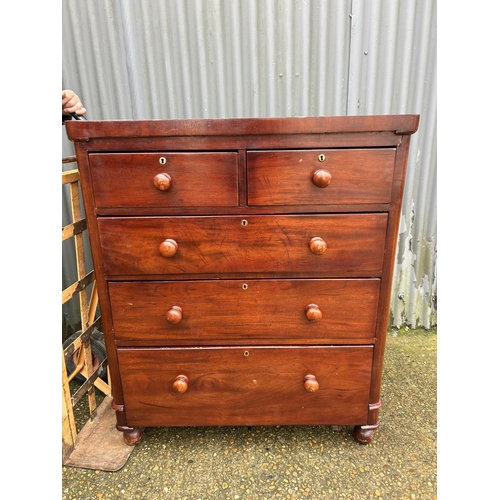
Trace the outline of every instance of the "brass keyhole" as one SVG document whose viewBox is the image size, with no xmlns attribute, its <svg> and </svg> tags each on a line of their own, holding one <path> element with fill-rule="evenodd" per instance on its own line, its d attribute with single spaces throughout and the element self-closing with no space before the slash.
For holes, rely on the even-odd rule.
<svg viewBox="0 0 500 500">
<path fill-rule="evenodd" d="M 248 288 L 248 284 L 244 283 L 243 285 L 242 283 L 242 287 L 241 285 L 242 290 L 247 290 Z"/>
<path fill-rule="evenodd" d="M 248 352 L 250 351 L 244 351 L 244 356 L 247 357 L 248 357 L 250 353 Z"/>
<path fill-rule="evenodd" d="M 246 220 L 242 220 L 241 223 L 242 226 L 245 227 L 248 225 L 248 221 Z"/>
<path fill-rule="evenodd" d="M 323 154 L 321 154 L 318 156 L 318 160 L 321 162 L 324 162 L 326 158 L 327 157 Z"/>
<path fill-rule="evenodd" d="M 161 157 L 159 158 L 159 162 L 161 165 L 165 165 L 167 162 L 167 161 L 165 157 Z"/>
</svg>

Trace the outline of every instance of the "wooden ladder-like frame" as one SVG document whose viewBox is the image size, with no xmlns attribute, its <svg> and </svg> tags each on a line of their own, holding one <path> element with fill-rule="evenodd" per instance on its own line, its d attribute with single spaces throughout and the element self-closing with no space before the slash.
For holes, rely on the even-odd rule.
<svg viewBox="0 0 500 500">
<path fill-rule="evenodd" d="M 62 292 L 62 305 L 78 294 L 79 299 L 81 322 L 81 334 L 68 346 L 62 349 L 62 443 L 63 464 L 75 449 L 77 438 L 77 432 L 74 413 L 74 408 L 84 395 L 88 397 L 89 419 L 93 420 L 96 416 L 97 410 L 95 390 L 96 387 L 107 396 L 111 396 L 111 386 L 98 377 L 98 372 L 102 367 L 107 368 L 107 358 L 102 361 L 96 370 L 92 369 L 92 361 L 91 338 L 92 332 L 101 325 L 101 317 L 95 318 L 97 309 L 98 299 L 96 287 L 93 285 L 89 300 L 88 295 L 88 287 L 95 282 L 94 271 L 86 272 L 85 266 L 84 243 L 83 233 L 87 228 L 86 220 L 83 214 L 80 197 L 78 169 L 62 171 L 62 185 L 69 184 L 72 214 L 72 223 L 62 228 L 62 241 L 74 238 L 75 244 L 77 275 L 77 281 Z M 79 372 L 86 379 L 75 392 L 71 394 L 70 382 Z M 72 374 L 67 374 L 66 360 L 71 357 L 75 358 L 78 351 L 76 366 Z M 76 156 L 63 157 L 62 164 L 76 163 Z"/>
</svg>

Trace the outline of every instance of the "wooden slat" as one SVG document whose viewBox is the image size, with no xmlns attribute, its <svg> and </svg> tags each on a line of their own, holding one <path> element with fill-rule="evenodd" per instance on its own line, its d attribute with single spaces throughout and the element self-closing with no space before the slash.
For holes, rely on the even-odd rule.
<svg viewBox="0 0 500 500">
<path fill-rule="evenodd" d="M 78 280 L 80 280 L 86 275 L 85 268 L 84 245 L 82 234 L 77 234 L 75 237 L 75 241 L 76 263 Z M 73 221 L 77 221 L 84 218 L 81 206 L 79 194 L 79 187 L 77 183 L 71 183 L 70 188 L 72 203 L 72 213 Z M 82 321 L 82 330 L 88 328 L 88 301 L 87 290 L 83 289 L 79 293 L 81 317 Z"/>
<path fill-rule="evenodd" d="M 92 390 L 94 386 L 94 382 L 98 379 L 98 373 L 99 369 L 103 367 L 107 367 L 107 359 L 101 362 L 99 366 L 79 388 L 71 397 L 72 406 L 74 407 L 78 402 L 84 395 Z M 93 410 L 91 407 L 91 413 Z"/>
<path fill-rule="evenodd" d="M 89 409 L 91 421 L 95 418 L 97 406 L 95 391 L 94 382 L 98 377 L 97 369 L 94 373 L 93 369 L 91 345 L 90 339 L 83 344 L 83 358 L 84 364 L 82 368 L 81 373 L 87 380 L 85 383 L 91 384 L 87 391 L 86 390 Z M 105 360 L 100 364 L 106 363 L 107 366 L 107 360 Z"/>
<path fill-rule="evenodd" d="M 74 352 L 80 348 L 83 342 L 87 341 L 91 336 L 94 330 L 100 328 L 101 324 L 101 317 L 99 317 L 84 331 L 70 344 L 64 349 L 64 355 L 66 360 L 71 356 L 72 356 Z"/>
<path fill-rule="evenodd" d="M 91 343 L 90 338 L 83 341 L 83 348 L 80 352 L 83 365 L 81 373 L 88 381 L 92 380 L 92 386 L 86 391 L 91 419 L 95 417 L 97 405 L 93 380 L 97 379 L 97 374 L 92 375 L 92 358 Z M 79 280 L 86 277 L 85 260 L 83 234 L 74 235 L 76 259 L 77 275 Z M 69 184 L 71 199 L 73 221 L 78 221 L 84 218 L 81 205 L 79 183 L 73 182 Z M 85 331 L 89 326 L 89 304 L 87 288 L 85 287 L 78 292 L 80 307 L 80 311 L 82 330 Z"/>
<path fill-rule="evenodd" d="M 102 323 L 100 315 L 89 327 L 86 331 L 82 332 L 74 341 L 63 350 L 63 355 L 65 360 L 73 356 L 75 352 L 81 348 L 91 337 L 94 330 L 100 328 Z M 93 384 L 106 395 L 111 395 L 111 386 L 105 382 L 101 378 L 97 378 Z M 77 365 L 73 373 L 68 376 L 65 372 L 68 382 L 74 378 L 78 373 L 82 373 L 82 369 Z M 92 297 L 96 297 L 97 301 L 97 292 L 91 296 L 91 305 L 92 303 Z M 92 316 L 92 318 L 94 317 L 95 311 Z"/>
<path fill-rule="evenodd" d="M 62 228 L 62 242 L 78 234 L 84 233 L 82 232 L 87 229 L 87 225 L 86 218 L 72 223 Z"/>
<path fill-rule="evenodd" d="M 68 380 L 65 360 L 63 352 L 62 363 L 62 443 L 63 447 L 62 451 L 63 455 L 63 461 L 69 457 L 74 449 L 77 436 L 76 427 Z"/>
<path fill-rule="evenodd" d="M 80 175 L 79 176 L 79 171 L 76 169 L 72 170 L 70 170 L 63 172 L 62 173 L 62 183 L 63 185 L 79 181 Z"/>
<path fill-rule="evenodd" d="M 90 338 L 94 330 L 100 328 L 102 323 L 100 315 L 89 327 L 86 331 L 82 332 L 75 340 L 64 349 L 64 355 L 66 360 L 71 356 L 72 356 L 74 352 L 80 348 L 82 343 Z"/>
<path fill-rule="evenodd" d="M 101 378 L 97 378 L 94 382 L 94 386 L 100 390 L 101 392 L 107 396 L 111 396 L 111 386 L 103 381 Z"/>
<path fill-rule="evenodd" d="M 98 304 L 98 295 L 96 286 L 94 285 L 92 289 L 89 307 L 89 323 L 95 323 L 95 316 Z"/>
<path fill-rule="evenodd" d="M 93 270 L 81 279 L 71 285 L 62 292 L 62 303 L 64 304 L 73 297 L 76 293 L 80 293 L 83 290 L 90 284 L 94 281 L 94 272 Z"/>
</svg>

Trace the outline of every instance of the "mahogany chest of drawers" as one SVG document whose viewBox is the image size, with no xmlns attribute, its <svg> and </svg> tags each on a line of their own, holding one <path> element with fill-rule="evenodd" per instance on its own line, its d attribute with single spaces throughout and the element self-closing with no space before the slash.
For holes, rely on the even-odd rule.
<svg viewBox="0 0 500 500">
<path fill-rule="evenodd" d="M 117 424 L 127 443 L 136 443 L 147 426 L 328 425 L 353 426 L 356 440 L 370 443 L 378 425 L 381 379 L 395 255 L 410 136 L 417 130 L 419 115 L 123 121 L 67 121 L 67 136 L 75 143 L 110 370 Z"/>
</svg>

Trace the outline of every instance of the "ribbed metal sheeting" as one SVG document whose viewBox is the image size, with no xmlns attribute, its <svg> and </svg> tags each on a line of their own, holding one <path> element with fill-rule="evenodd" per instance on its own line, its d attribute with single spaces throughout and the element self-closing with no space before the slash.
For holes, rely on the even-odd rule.
<svg viewBox="0 0 500 500">
<path fill-rule="evenodd" d="M 121 0 L 63 0 L 63 87 L 75 90 L 86 105 L 88 119 L 151 119 L 347 115 L 417 113 L 421 115 L 420 129 L 412 138 L 402 216 L 390 320 L 392 326 L 432 327 L 436 324 L 437 285 L 436 258 L 437 239 L 436 160 L 436 0 Z M 63 134 L 63 155 L 73 154 L 72 146 Z"/>
</svg>

